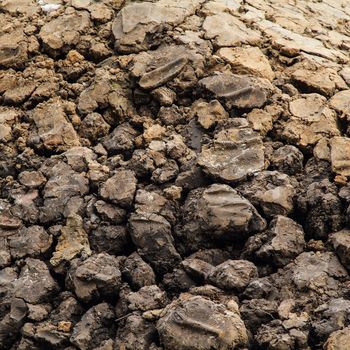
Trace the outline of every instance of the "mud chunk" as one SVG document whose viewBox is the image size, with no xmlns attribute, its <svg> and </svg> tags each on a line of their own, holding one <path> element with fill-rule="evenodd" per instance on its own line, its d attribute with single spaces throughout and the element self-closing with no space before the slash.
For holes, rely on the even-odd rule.
<svg viewBox="0 0 350 350">
<path fill-rule="evenodd" d="M 110 221 L 116 224 L 118 224 L 122 223 L 125 219 L 126 215 L 126 211 L 123 209 L 115 206 L 111 204 L 105 202 L 101 200 L 100 200 L 95 203 L 96 212 L 97 211 L 99 215 L 101 215 L 102 219 Z"/>
<path fill-rule="evenodd" d="M 108 81 L 104 79 L 102 79 L 94 82 L 81 93 L 78 100 L 78 107 L 77 105 L 78 111 L 82 114 L 86 114 L 94 112 L 98 108 L 106 108 L 108 105 L 108 100 L 109 94 L 111 90 L 111 87 Z"/>
<path fill-rule="evenodd" d="M 65 151 L 74 146 L 80 146 L 79 139 L 71 123 L 68 121 L 61 101 L 56 99 L 57 100 L 51 100 L 45 103 L 39 104 L 33 111 L 31 115 L 36 128 L 36 133 L 33 129 L 33 137 L 38 136 L 40 141 L 36 146 L 40 148 L 42 146 L 45 150 L 60 152 Z"/>
<path fill-rule="evenodd" d="M 337 288 L 337 283 L 336 279 L 340 279 L 347 276 L 347 272 L 341 264 L 335 254 L 328 252 L 323 253 L 305 252 L 297 257 L 294 261 L 294 266 L 289 266 L 293 269 L 292 276 L 292 282 L 294 283 L 298 290 L 305 290 L 305 288 L 312 290 L 318 290 L 321 288 Z"/>
<path fill-rule="evenodd" d="M 316 341 L 325 341 L 332 333 L 340 330 L 345 327 L 348 323 L 350 318 L 350 305 L 349 301 L 343 298 L 331 298 L 328 302 L 321 305 L 315 310 L 315 319 L 311 326 L 311 333 L 313 337 L 314 335 Z"/>
<path fill-rule="evenodd" d="M 121 273 L 119 269 L 119 263 L 116 257 L 113 256 L 106 253 L 101 253 L 96 255 L 91 256 L 76 267 L 73 266 L 72 270 L 69 275 L 72 280 L 75 293 L 79 299 L 85 302 L 92 302 L 93 300 L 97 300 L 101 298 L 113 299 L 117 297 L 121 284 Z"/>
<path fill-rule="evenodd" d="M 227 260 L 227 261 L 215 267 L 211 274 L 208 277 L 211 282 L 216 286 L 222 289 L 227 290 L 241 290 L 245 288 L 254 278 L 258 277 L 257 269 L 254 264 L 246 260 Z"/>
<path fill-rule="evenodd" d="M 169 305 L 160 319 L 157 324 L 157 328 L 161 342 L 165 350 L 176 349 L 181 350 L 198 349 L 199 347 L 203 350 L 240 347 L 246 345 L 248 340 L 246 330 L 238 312 L 229 310 L 224 305 L 215 303 L 200 296 L 189 296 L 182 296 Z"/>
<path fill-rule="evenodd" d="M 329 100 L 330 106 L 338 112 L 341 119 L 349 120 L 350 116 L 350 107 L 349 103 L 350 95 L 350 90 L 345 90 L 337 93 Z"/>
<path fill-rule="evenodd" d="M 312 238 L 321 239 L 327 238 L 328 234 L 332 232 L 335 232 L 341 229 L 343 220 L 342 207 L 340 199 L 337 195 L 337 188 L 326 179 L 319 182 L 314 182 L 310 184 L 306 191 L 299 196 L 297 200 L 298 201 L 298 205 L 302 213 L 305 213 L 305 224 L 304 228 L 307 235 Z"/>
<path fill-rule="evenodd" d="M 172 270 L 181 260 L 180 256 L 174 246 L 174 241 L 171 232 L 171 225 L 165 218 L 159 215 L 151 213 L 141 213 L 139 214 L 133 213 L 130 217 L 129 221 L 131 238 L 133 242 L 138 248 L 138 253 L 159 273 L 164 273 Z"/>
<path fill-rule="evenodd" d="M 69 262 L 76 257 L 80 255 L 84 257 L 91 255 L 91 251 L 90 248 L 87 234 L 83 227 L 83 222 L 81 217 L 75 214 L 67 218 L 66 226 L 62 228 L 56 248 L 50 261 L 51 265 L 57 267 L 61 264 L 65 262 Z"/>
<path fill-rule="evenodd" d="M 31 188 L 35 188 L 39 187 L 45 183 L 46 181 L 45 177 L 39 172 L 35 171 L 24 171 L 19 174 L 18 178 L 21 183 L 27 187 Z"/>
<path fill-rule="evenodd" d="M 258 80 L 248 77 L 227 73 L 217 73 L 217 74 L 207 77 L 199 81 L 199 85 L 211 93 L 215 97 L 223 100 L 228 108 L 237 108 L 248 109 L 258 107 L 262 107 L 265 103 L 267 99 L 266 93 L 262 87 L 258 85 Z"/>
<path fill-rule="evenodd" d="M 149 310 L 158 309 L 165 307 L 168 301 L 167 300 L 166 293 L 159 288 L 159 287 L 155 285 L 145 286 L 141 288 L 137 292 L 133 292 L 127 295 L 128 308 L 132 311 L 145 311 Z"/>
<path fill-rule="evenodd" d="M 213 100 L 208 103 L 203 101 L 196 103 L 193 106 L 195 110 L 194 112 L 197 116 L 198 122 L 204 129 L 209 129 L 217 124 L 218 121 L 224 120 L 228 118 L 228 114 L 218 100 Z"/>
<path fill-rule="evenodd" d="M 282 123 L 282 136 L 290 143 L 305 147 L 313 145 L 323 137 L 331 137 L 340 135 L 337 125 L 335 112 L 327 107 L 325 98 L 316 94 L 308 94 L 289 103 L 289 107 L 292 117 Z"/>
<path fill-rule="evenodd" d="M 108 136 L 104 138 L 103 143 L 104 146 L 111 155 L 118 154 L 122 154 L 129 155 L 133 152 L 134 148 L 134 141 L 138 134 L 138 132 L 128 123 L 124 123 L 117 126 Z"/>
<path fill-rule="evenodd" d="M 190 257 L 182 261 L 182 265 L 187 274 L 194 280 L 202 283 L 207 280 L 208 276 L 213 272 L 214 268 L 214 266 L 202 260 Z"/>
<path fill-rule="evenodd" d="M 350 261 L 349 257 L 350 247 L 350 231 L 346 229 L 343 229 L 343 230 L 333 233 L 329 236 L 329 240 L 334 249 L 338 256 L 342 264 L 349 270 L 350 270 Z"/>
<path fill-rule="evenodd" d="M 118 14 L 113 23 L 112 29 L 116 42 L 116 46 L 117 50 L 124 53 L 137 52 L 147 49 L 159 40 L 154 34 L 160 33 L 165 26 L 174 26 L 182 22 L 184 18 L 195 12 L 195 11 L 203 1 L 201 0 L 185 0 L 180 8 L 175 0 L 161 0 L 154 2 L 132 3 L 125 6 Z M 154 40 L 151 39 L 154 35 Z"/>
<path fill-rule="evenodd" d="M 80 126 L 79 131 L 80 136 L 86 138 L 95 143 L 102 137 L 107 135 L 110 128 L 109 124 L 106 123 L 101 115 L 97 113 L 91 113 L 86 116 L 83 120 Z"/>
<path fill-rule="evenodd" d="M 55 53 L 59 50 L 63 50 L 68 51 L 71 46 L 78 44 L 80 38 L 80 34 L 87 30 L 90 25 L 90 17 L 88 12 L 84 11 L 80 11 L 69 14 L 65 14 L 58 17 L 45 24 L 41 29 L 39 35 L 41 39 L 50 52 Z"/>
<path fill-rule="evenodd" d="M 122 207 L 126 207 L 127 208 L 131 206 L 133 202 L 136 190 L 137 180 L 133 172 L 129 170 L 117 170 L 114 175 L 103 184 L 100 189 L 100 193 L 103 198 L 112 202 Z"/>
<path fill-rule="evenodd" d="M 326 96 L 332 96 L 335 92 L 336 89 L 347 89 L 348 87 L 344 81 L 337 73 L 334 69 L 321 67 L 315 71 L 311 71 L 303 68 L 297 70 L 292 74 L 292 78 L 296 84 L 300 85 L 305 92 L 312 92 L 319 93 Z"/>
<path fill-rule="evenodd" d="M 17 27 L 10 33 L 0 32 L 0 66 L 6 67 L 11 68 L 9 67 L 21 66 L 27 60 L 28 56 L 27 50 L 28 46 L 24 32 L 22 27 Z"/>
<path fill-rule="evenodd" d="M 289 175 L 294 175 L 302 171 L 303 167 L 303 163 L 304 157 L 302 153 L 299 149 L 294 146 L 290 145 L 286 145 L 281 147 L 274 151 L 270 159 L 272 168 L 285 173 Z"/>
<path fill-rule="evenodd" d="M 293 211 L 294 204 L 293 201 L 295 194 L 295 185 L 287 175 L 274 171 L 263 171 L 252 178 L 252 179 L 237 187 L 237 190 L 255 206 L 259 206 L 263 211 L 265 215 L 270 217 L 276 215 L 287 215 Z"/>
<path fill-rule="evenodd" d="M 207 173 L 212 177 L 220 179 L 226 182 L 236 182 L 245 179 L 247 175 L 260 171 L 264 169 L 264 147 L 260 136 L 250 128 L 244 126 L 240 127 L 234 127 L 222 130 L 215 134 L 214 140 L 210 143 L 202 147 L 202 151 L 197 162 L 203 169 Z"/>
<path fill-rule="evenodd" d="M 271 221 L 267 234 L 268 238 L 267 242 L 263 244 L 259 250 L 255 253 L 257 257 L 265 261 L 272 261 L 276 266 L 281 267 L 286 265 L 290 262 L 303 251 L 305 244 L 303 228 L 293 220 L 283 216 L 278 216 Z"/>
<path fill-rule="evenodd" d="M 166 87 L 160 87 L 158 88 L 153 90 L 152 93 L 151 92 L 153 98 L 157 101 L 158 101 L 161 106 L 171 106 L 174 102 L 176 98 L 176 93 L 172 90 Z"/>
<path fill-rule="evenodd" d="M 138 84 L 144 89 L 154 89 L 162 85 L 176 77 L 181 71 L 187 63 L 187 57 L 180 57 L 169 63 L 161 67 L 155 69 L 143 75 Z"/>
<path fill-rule="evenodd" d="M 179 172 L 179 168 L 175 160 L 168 160 L 163 166 L 158 168 L 153 171 L 152 175 L 152 179 L 155 183 L 160 184 L 162 184 L 170 181 L 175 179 L 177 176 Z"/>
<path fill-rule="evenodd" d="M 0 345 L 4 348 L 10 348 L 12 343 L 14 342 L 19 332 L 25 321 L 26 316 L 28 311 L 27 305 L 24 300 L 17 298 L 13 298 L 10 305 L 10 310 L 0 322 Z"/>
<path fill-rule="evenodd" d="M 271 115 L 263 110 L 259 109 L 254 109 L 247 115 L 247 119 L 251 126 L 253 130 L 258 132 L 263 135 L 267 134 L 268 132 L 272 130 L 273 126 L 273 119 Z"/>
<path fill-rule="evenodd" d="M 19 13 L 24 14 L 28 16 L 31 16 L 36 13 L 39 12 L 40 9 L 38 5 L 35 1 L 36 0 L 4 0 L 1 5 L 1 9 L 8 12 L 12 14 L 16 14 Z"/>
<path fill-rule="evenodd" d="M 248 329 L 252 329 L 254 333 L 259 329 L 261 325 L 269 322 L 272 318 L 277 317 L 277 310 L 278 304 L 276 301 L 272 301 L 264 299 L 252 299 L 243 301 L 240 310 L 241 315 Z"/>
<path fill-rule="evenodd" d="M 217 54 L 221 57 L 231 65 L 234 73 L 239 74 L 249 74 L 260 77 L 265 78 L 269 80 L 273 80 L 274 76 L 271 66 L 265 55 L 263 53 L 258 47 L 239 47 L 235 48 L 223 48 L 219 50 Z"/>
<path fill-rule="evenodd" d="M 101 225 L 90 233 L 89 238 L 90 244 L 92 249 L 97 252 L 106 252 L 110 254 L 120 255 L 124 253 L 128 250 L 130 242 L 129 236 L 127 230 L 124 226 L 106 225 Z"/>
<path fill-rule="evenodd" d="M 25 266 L 22 269 L 18 279 L 13 283 L 14 289 L 14 296 L 22 299 L 29 303 L 33 304 L 37 304 L 45 302 L 50 300 L 55 294 L 58 290 L 58 286 L 54 279 L 52 278 L 48 269 L 45 263 L 37 259 L 27 258 Z"/>
<path fill-rule="evenodd" d="M 325 344 L 324 347 L 325 350 L 346 350 L 350 345 L 350 327 L 346 327 L 346 328 L 334 332 L 330 335 Z"/>
<path fill-rule="evenodd" d="M 179 124 L 183 124 L 185 122 L 186 118 L 185 116 L 179 108 L 175 106 L 170 107 L 161 107 L 158 114 L 158 118 L 162 121 L 164 125 L 173 125 L 175 126 Z"/>
<path fill-rule="evenodd" d="M 205 39 L 212 39 L 214 45 L 220 47 L 239 46 L 243 44 L 248 44 L 255 45 L 259 43 L 260 39 L 260 33 L 249 28 L 241 21 L 237 18 L 228 13 L 224 12 L 223 13 L 215 14 L 211 16 L 206 17 L 203 23 L 203 28 L 205 32 Z"/>
<path fill-rule="evenodd" d="M 131 287 L 137 290 L 145 286 L 151 285 L 155 285 L 155 275 L 151 267 L 135 252 L 129 256 L 126 260 L 124 264 L 123 271 L 123 275 L 129 283 Z"/>
<path fill-rule="evenodd" d="M 266 222 L 258 213 L 251 203 L 228 185 L 214 184 L 205 189 L 199 189 L 191 191 L 183 207 L 183 224 L 176 229 L 176 233 L 183 242 L 186 248 L 197 250 L 200 244 L 217 240 L 223 240 L 221 241 L 240 239 L 262 230 L 266 228 Z"/>
<path fill-rule="evenodd" d="M 259 347 L 263 348 L 267 348 L 272 346 L 278 349 L 293 349 L 298 348 L 303 349 L 307 349 L 308 343 L 307 333 L 297 329 L 288 330 L 284 326 L 281 321 L 277 320 L 261 327 L 258 332 L 255 338 Z"/>
<path fill-rule="evenodd" d="M 18 105 L 22 103 L 28 99 L 32 94 L 36 88 L 36 84 L 34 83 L 27 83 L 22 85 L 22 84 L 11 89 L 6 90 L 6 91 L 3 95 L 4 100 L 4 104 L 13 105 Z"/>
<path fill-rule="evenodd" d="M 75 198 L 79 197 L 88 193 L 89 189 L 88 184 L 88 179 L 82 174 L 80 174 L 72 170 L 72 168 L 63 162 L 59 162 L 58 164 L 54 165 L 46 175 L 48 179 L 43 191 L 44 205 L 41 209 L 41 213 L 40 220 L 43 222 L 48 222 L 52 220 L 56 220 L 62 217 L 66 209 L 69 205 L 69 202 Z M 73 211 L 72 214 L 77 212 Z"/>
<path fill-rule="evenodd" d="M 349 156 L 350 146 L 350 138 L 344 137 L 335 137 L 330 140 L 332 170 L 338 174 L 346 177 L 350 176 L 350 160 Z"/>
<path fill-rule="evenodd" d="M 52 237 L 46 233 L 43 227 L 39 226 L 31 226 L 27 228 L 23 227 L 16 233 L 8 238 L 8 244 L 12 257 L 16 259 L 26 257 L 26 256 L 33 257 L 38 257 L 42 254 L 44 254 L 50 249 L 52 242 Z"/>
<path fill-rule="evenodd" d="M 135 314 L 128 316 L 124 326 L 119 326 L 117 332 L 115 343 L 116 349 L 135 350 L 147 350 L 151 349 L 150 346 L 153 340 L 156 335 L 156 331 L 155 327 L 153 323 L 144 319 L 141 315 Z"/>
<path fill-rule="evenodd" d="M 83 316 L 80 322 L 73 328 L 73 332 L 70 340 L 79 350 L 89 350 L 96 349 L 103 341 L 114 338 L 114 312 L 112 307 L 106 303 L 101 303 L 89 309 Z"/>
</svg>

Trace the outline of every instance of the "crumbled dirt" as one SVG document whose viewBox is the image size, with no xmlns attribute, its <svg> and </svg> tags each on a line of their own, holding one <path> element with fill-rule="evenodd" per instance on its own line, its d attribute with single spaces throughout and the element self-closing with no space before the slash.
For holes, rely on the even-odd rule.
<svg viewBox="0 0 350 350">
<path fill-rule="evenodd" d="M 345 0 L 4 0 L 0 1 L 0 349 L 21 350 L 262 350 L 350 350 L 350 71 L 350 3 Z"/>
</svg>

